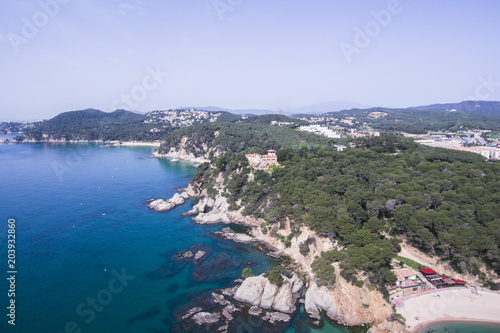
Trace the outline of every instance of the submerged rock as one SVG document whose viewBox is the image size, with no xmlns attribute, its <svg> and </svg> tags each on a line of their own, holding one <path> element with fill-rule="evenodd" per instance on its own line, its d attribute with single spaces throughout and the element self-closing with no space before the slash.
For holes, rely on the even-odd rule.
<svg viewBox="0 0 500 333">
<path fill-rule="evenodd" d="M 225 298 L 223 295 L 220 295 L 216 293 L 212 292 L 212 296 L 214 297 L 216 303 L 217 303 L 224 306 L 225 305 L 230 304 Z"/>
<path fill-rule="evenodd" d="M 191 309 L 185 314 L 186 315 L 181 316 L 181 320 L 185 320 L 191 317 L 195 314 L 201 312 L 203 309 L 200 307 L 196 307 Z"/>
<path fill-rule="evenodd" d="M 127 325 L 129 325 L 135 323 L 135 322 L 144 320 L 149 319 L 161 313 L 161 311 L 159 307 L 157 306 L 155 306 L 146 312 L 138 315 L 130 319 L 127 323 Z"/>
<path fill-rule="evenodd" d="M 262 313 L 262 309 L 254 305 L 255 306 L 250 307 L 250 309 L 248 311 L 249 314 L 255 316 L 257 316 L 261 314 Z"/>
<path fill-rule="evenodd" d="M 284 313 L 278 312 L 270 312 L 272 313 L 267 313 L 262 319 L 266 321 L 268 321 L 273 324 L 276 322 L 287 322 L 291 320 L 291 319 L 290 315 Z"/>
<path fill-rule="evenodd" d="M 238 286 L 234 286 L 234 287 L 222 289 L 220 290 L 223 295 L 229 297 L 233 297 L 235 293 L 238 288 Z"/>
<path fill-rule="evenodd" d="M 194 253 L 190 251 L 188 251 L 184 253 L 183 256 L 184 259 L 191 258 L 194 256 Z"/>
<path fill-rule="evenodd" d="M 241 267 L 242 263 L 242 259 L 232 256 L 226 252 L 222 252 L 210 257 L 203 260 L 200 263 L 191 274 L 192 279 L 198 282 L 205 281 L 216 281 L 223 278 L 227 277 L 227 270 L 232 268 Z"/>
<path fill-rule="evenodd" d="M 166 288 L 167 293 L 172 293 L 176 291 L 177 291 L 180 286 L 180 284 L 178 283 L 171 283 L 167 288 L 167 290 Z"/>
</svg>

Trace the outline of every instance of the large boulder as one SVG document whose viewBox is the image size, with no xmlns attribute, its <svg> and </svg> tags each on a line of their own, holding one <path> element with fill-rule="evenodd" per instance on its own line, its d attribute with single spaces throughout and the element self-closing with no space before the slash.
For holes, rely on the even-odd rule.
<svg viewBox="0 0 500 333">
<path fill-rule="evenodd" d="M 199 224 L 212 224 L 223 223 L 227 224 L 231 223 L 231 222 L 226 214 L 221 212 L 211 212 L 209 213 L 201 213 L 197 215 L 194 219 L 195 222 Z"/>
<path fill-rule="evenodd" d="M 203 257 L 205 255 L 206 251 L 205 251 L 200 250 L 196 252 L 194 259 L 197 261 Z"/>
<path fill-rule="evenodd" d="M 220 313 L 219 313 L 198 312 L 191 317 L 198 325 L 209 325 L 214 324 L 218 322 L 220 318 Z"/>
<path fill-rule="evenodd" d="M 283 277 L 284 282 L 281 286 L 277 286 L 271 283 L 267 278 L 262 275 L 254 277 L 250 277 L 246 278 L 237 290 L 234 296 L 236 300 L 250 304 L 265 309 L 273 309 L 280 312 L 289 313 L 293 313 L 296 309 L 295 304 L 298 297 L 298 293 L 304 284 L 295 273 L 291 278 Z"/>
<path fill-rule="evenodd" d="M 277 286 L 273 284 L 267 279 L 266 278 L 266 282 L 261 298 L 260 307 L 264 308 L 265 309 L 270 309 L 272 308 L 274 303 L 275 303 L 275 298 L 279 291 L 285 288 L 280 288 Z M 282 287 L 287 287 L 284 283 Z"/>
<path fill-rule="evenodd" d="M 291 320 L 291 319 L 290 315 L 278 312 L 269 312 L 271 313 L 267 313 L 262 319 L 266 321 L 268 321 L 272 324 L 274 324 L 276 322 L 287 322 Z"/>
<path fill-rule="evenodd" d="M 262 294 L 265 286 L 268 281 L 263 275 L 252 277 L 246 278 L 237 290 L 234 296 L 235 299 L 242 302 L 251 304 L 256 306 L 260 306 Z"/>
<path fill-rule="evenodd" d="M 383 322 L 392 312 L 391 308 L 384 299 L 382 294 L 376 290 L 370 290 L 365 285 L 361 288 L 354 285 L 346 281 L 337 273 L 337 281 L 334 289 L 329 289 L 323 286 L 319 288 L 315 282 L 311 283 L 305 295 L 305 310 L 312 318 L 320 318 L 321 311 L 324 310 L 328 317 L 344 325 L 357 326 L 366 323 L 373 323 L 375 324 Z"/>
<path fill-rule="evenodd" d="M 178 193 L 176 193 L 169 201 L 175 205 L 181 205 L 185 203 L 185 198 Z"/>
<path fill-rule="evenodd" d="M 158 212 L 163 212 L 168 211 L 179 205 L 181 205 L 185 203 L 187 198 L 189 198 L 189 196 L 185 197 L 187 194 L 183 196 L 182 194 L 176 193 L 172 198 L 167 200 L 161 199 L 154 200 L 148 199 L 149 205 L 148 203 L 148 208 L 154 210 Z"/>
</svg>

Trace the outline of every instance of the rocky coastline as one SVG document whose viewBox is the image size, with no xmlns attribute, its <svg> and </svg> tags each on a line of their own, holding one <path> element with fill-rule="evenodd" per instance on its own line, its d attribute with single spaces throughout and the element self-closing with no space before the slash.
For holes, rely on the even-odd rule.
<svg viewBox="0 0 500 333">
<path fill-rule="evenodd" d="M 183 150 L 180 151 L 172 150 L 167 153 L 161 153 L 157 150 L 150 155 L 155 158 L 160 158 L 175 159 L 187 161 L 195 163 L 202 163 L 211 161 L 208 158 L 195 156 L 193 153 L 188 153 L 187 151 Z"/>
<path fill-rule="evenodd" d="M 342 325 L 351 326 L 370 325 L 369 333 L 396 332 L 406 332 L 405 326 L 391 319 L 392 310 L 380 292 L 367 286 L 357 287 L 346 281 L 339 273 L 340 269 L 336 268 L 336 286 L 332 289 L 317 286 L 311 264 L 315 257 L 338 246 L 328 238 L 322 237 L 306 227 L 302 227 L 300 235 L 292 239 L 290 246 L 286 247 L 280 239 L 263 232 L 262 226 L 266 221 L 249 216 L 243 216 L 242 209 L 232 212 L 225 197 L 221 195 L 221 191 L 213 198 L 209 197 L 205 191 L 200 188 L 200 184 L 191 184 L 181 193 L 176 193 L 171 199 L 160 201 L 156 200 L 151 202 L 148 207 L 157 211 L 169 210 L 191 198 L 199 198 L 199 202 L 188 212 L 183 215 L 193 215 L 193 221 L 199 224 L 235 224 L 247 227 L 249 233 L 238 233 L 227 227 L 215 233 L 218 237 L 240 243 L 258 243 L 271 250 L 267 254 L 276 257 L 285 256 L 291 259 L 296 270 L 290 277 L 283 276 L 283 286 L 273 285 L 264 275 L 248 277 L 238 286 L 233 288 L 233 293 L 228 294 L 232 301 L 226 304 L 230 307 L 211 312 L 193 309 L 187 309 L 197 313 L 183 319 L 193 322 L 198 325 L 212 327 L 217 326 L 219 331 L 224 332 L 230 329 L 234 311 L 246 316 L 257 316 L 261 321 L 271 325 L 289 323 L 290 315 L 297 311 L 297 304 L 302 302 L 311 323 L 320 326 L 322 314 Z M 314 241 L 308 254 L 304 256 L 299 250 L 299 244 L 312 237 Z M 286 236 L 291 232 L 289 221 L 283 230 L 278 230 L 278 235 Z M 299 280 L 297 272 L 304 278 Z M 216 183 L 222 183 L 219 178 Z"/>
</svg>

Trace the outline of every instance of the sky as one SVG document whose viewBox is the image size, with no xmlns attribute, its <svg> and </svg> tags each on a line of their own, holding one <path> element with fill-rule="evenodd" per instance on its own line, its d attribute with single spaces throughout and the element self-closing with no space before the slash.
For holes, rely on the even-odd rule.
<svg viewBox="0 0 500 333">
<path fill-rule="evenodd" d="M 500 100 L 500 44 L 497 37 L 500 32 L 500 1 L 426 0 L 313 0 L 309 1 L 266 0 L 25 0 L 0 2 L 0 121 L 47 119 L 66 111 L 94 108 L 108 112 L 120 108 L 142 112 L 188 106 L 216 106 L 234 109 L 269 109 L 277 112 L 327 101 L 350 101 L 371 106 L 403 107 L 470 100 Z"/>
</svg>

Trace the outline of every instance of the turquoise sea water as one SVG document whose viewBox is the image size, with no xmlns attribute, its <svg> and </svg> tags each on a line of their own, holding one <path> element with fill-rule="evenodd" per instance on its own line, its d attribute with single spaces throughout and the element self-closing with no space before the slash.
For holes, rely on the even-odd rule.
<svg viewBox="0 0 500 333">
<path fill-rule="evenodd" d="M 240 277 L 243 268 L 250 267 L 256 275 L 273 267 L 277 262 L 250 245 L 238 244 L 218 239 L 208 232 L 219 230 L 224 226 L 200 226 L 180 214 L 190 209 L 194 202 L 189 202 L 165 214 L 147 210 L 145 200 L 150 197 L 167 198 L 176 193 L 177 187 L 185 187 L 195 172 L 190 163 L 148 158 L 154 148 L 144 147 L 121 147 L 101 148 L 95 144 L 1 144 L 0 149 L 0 251 L 3 255 L 0 288 L 1 325 L 0 332 L 156 332 L 185 331 L 178 320 L 177 311 L 184 308 L 189 301 L 215 288 L 232 287 L 234 279 Z M 14 219 L 16 227 L 16 276 L 15 291 L 16 313 L 15 328 L 7 323 L 7 308 L 9 304 L 7 276 L 7 236 L 9 219 Z M 178 260 L 174 253 L 190 250 L 193 245 L 208 252 L 201 264 Z M 301 314 L 295 316 L 287 332 L 311 331 Z M 259 332 L 258 322 L 242 323 L 245 332 Z M 344 328 L 327 324 L 319 331 L 334 332 L 347 332 Z"/>
<path fill-rule="evenodd" d="M 496 333 L 500 332 L 500 325 L 496 324 L 482 323 L 477 323 L 460 322 L 456 323 L 442 323 L 433 325 L 428 327 L 421 330 L 420 333 Z"/>
</svg>

